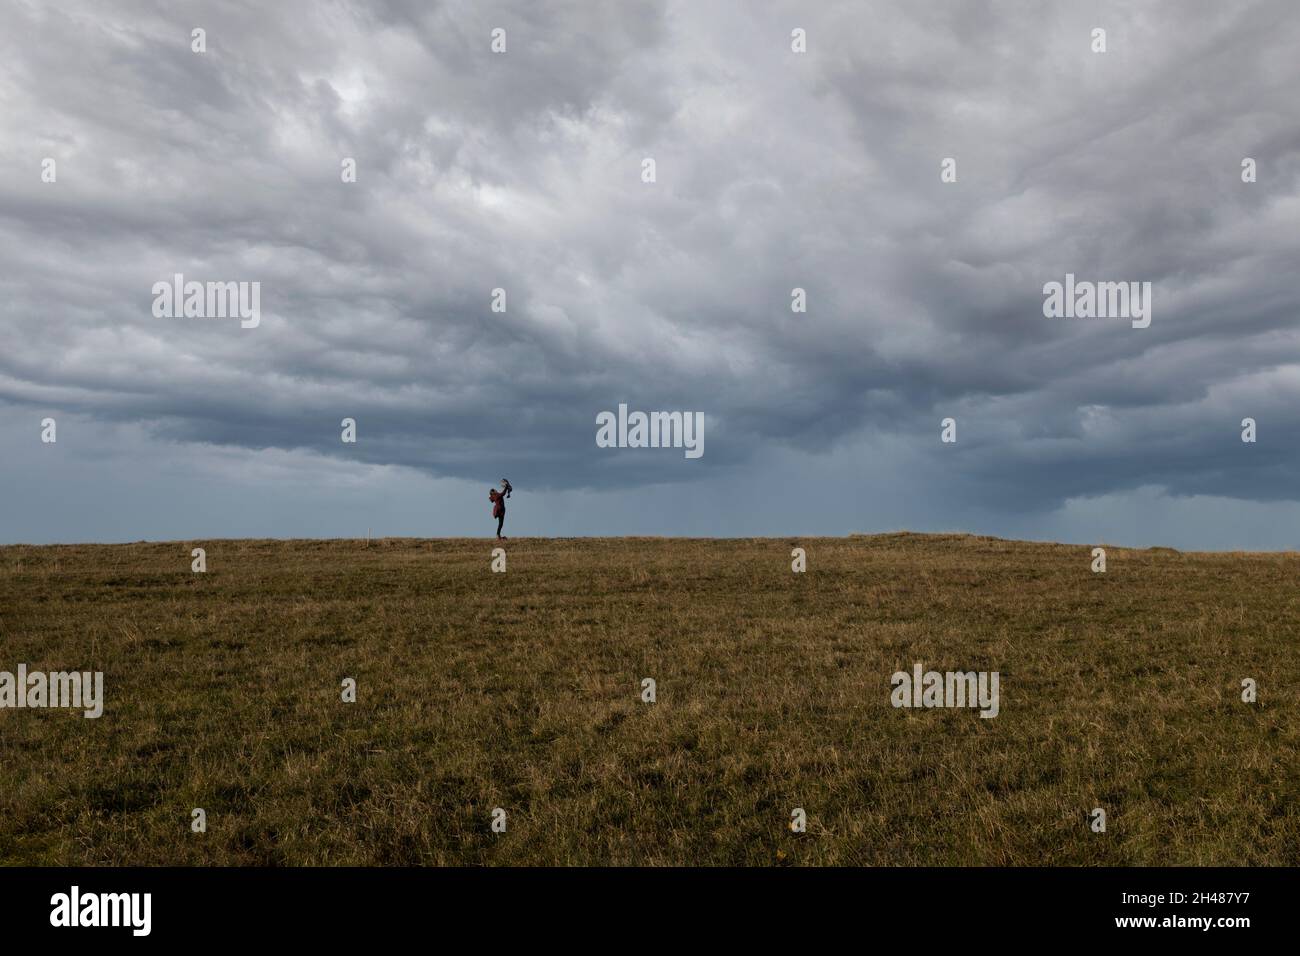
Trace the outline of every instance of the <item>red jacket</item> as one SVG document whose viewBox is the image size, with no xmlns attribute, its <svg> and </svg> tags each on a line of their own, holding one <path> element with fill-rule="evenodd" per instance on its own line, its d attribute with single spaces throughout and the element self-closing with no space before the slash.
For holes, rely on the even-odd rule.
<svg viewBox="0 0 1300 956">
<path fill-rule="evenodd" d="M 499 518 L 505 514 L 504 496 L 493 488 L 489 493 L 489 500 L 494 503 L 492 515 L 495 518 Z"/>
</svg>

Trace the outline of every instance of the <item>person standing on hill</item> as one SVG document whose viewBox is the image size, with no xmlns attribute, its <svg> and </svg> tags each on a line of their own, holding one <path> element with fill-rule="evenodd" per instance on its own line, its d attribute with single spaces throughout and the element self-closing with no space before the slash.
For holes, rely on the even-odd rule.
<svg viewBox="0 0 1300 956">
<path fill-rule="evenodd" d="M 509 481 L 503 478 L 502 482 L 503 490 L 499 492 L 494 487 L 489 490 L 489 499 L 493 504 L 493 517 L 498 519 L 497 534 L 497 540 L 505 540 L 501 533 L 506 510 L 505 505 L 505 499 L 509 497 L 513 489 Z"/>
</svg>

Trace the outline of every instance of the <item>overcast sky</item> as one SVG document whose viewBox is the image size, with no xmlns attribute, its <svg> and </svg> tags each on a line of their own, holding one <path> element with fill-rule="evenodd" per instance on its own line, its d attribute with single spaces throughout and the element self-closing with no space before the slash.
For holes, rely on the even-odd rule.
<svg viewBox="0 0 1300 956">
<path fill-rule="evenodd" d="M 1300 547 L 1300 56 L 1300 9 L 1292 0 L 1121 2 L 504 2 L 3 2 L 0 52 L 0 542 L 494 533 L 486 489 L 506 475 L 514 483 L 506 534 L 813 535 L 910 529 L 1193 549 Z M 1045 318 L 1043 285 L 1069 273 L 1086 280 L 1152 282 L 1152 321 Z M 597 448 L 596 415 L 618 408 L 703 412 L 705 451 Z M 153 285 L 178 273 L 193 281 L 261 282 L 261 321 L 155 317 Z M 344 417 L 357 420 L 357 443 L 339 440 Z M 56 419 L 57 441 L 41 442 L 42 418 Z M 793 288 L 806 289 L 807 313 L 791 311 Z M 1257 420 L 1258 441 L 1241 441 L 1244 417 Z M 940 181 L 944 158 L 956 159 L 957 182 Z M 1257 183 L 1242 182 L 1243 158 L 1257 161 Z M 955 444 L 939 440 L 946 417 L 957 420 Z M 1093 52 L 1092 28 L 1106 29 L 1106 53 Z M 343 159 L 356 159 L 356 182 L 342 182 Z M 494 288 L 506 290 L 506 312 L 491 311 Z M 206 30 L 206 53 L 192 51 L 193 29 Z M 806 30 L 806 53 L 791 50 L 794 29 Z M 506 52 L 492 52 L 493 29 L 505 30 Z"/>
</svg>

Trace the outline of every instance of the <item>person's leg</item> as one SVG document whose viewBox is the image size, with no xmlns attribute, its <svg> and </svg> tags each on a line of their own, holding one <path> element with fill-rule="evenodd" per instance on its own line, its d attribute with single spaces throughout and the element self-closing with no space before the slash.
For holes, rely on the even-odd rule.
<svg viewBox="0 0 1300 956">
<path fill-rule="evenodd" d="M 498 518 L 497 537 L 500 538 L 505 515 L 502 513 Z"/>
</svg>

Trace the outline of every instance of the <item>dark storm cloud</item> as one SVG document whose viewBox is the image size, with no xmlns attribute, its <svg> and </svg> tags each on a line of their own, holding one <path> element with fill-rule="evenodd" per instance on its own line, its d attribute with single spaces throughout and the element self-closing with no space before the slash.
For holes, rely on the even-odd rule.
<svg viewBox="0 0 1300 956">
<path fill-rule="evenodd" d="M 1294 104 L 1300 20 L 1288 2 L 1049 5 L 1021 1 L 921 4 L 411 3 L 13 5 L 0 45 L 0 256 L 4 260 L 0 400 L 146 428 L 158 440 L 312 452 L 461 478 L 502 470 L 557 489 L 689 480 L 776 446 L 815 454 L 875 437 L 905 441 L 955 498 L 1010 512 L 1156 484 L 1174 493 L 1296 500 L 1300 374 L 1294 265 L 1300 252 L 1300 134 Z M 638 409 L 698 409 L 708 416 L 704 459 L 608 454 L 594 447 L 595 415 L 622 402 Z M 152 317 L 150 286 L 178 271 L 193 279 L 261 281 L 262 326 Z M 1082 279 L 1153 281 L 1153 324 L 1043 318 L 1041 286 L 1072 271 Z M 958 418 L 958 445 L 939 445 L 939 419 Z M 1239 420 L 1260 420 L 1261 444 L 1242 446 Z M 339 444 L 341 418 L 358 420 L 360 444 Z M 1240 182 L 1241 157 L 1259 160 L 1260 183 Z M 1091 27 L 1107 27 L 1109 53 L 1089 51 Z M 43 156 L 58 160 L 58 184 L 38 181 Z M 958 183 L 939 183 L 939 161 L 957 158 Z M 808 290 L 808 314 L 790 313 L 790 289 Z M 791 28 L 808 30 L 808 54 L 790 53 Z M 341 158 L 357 158 L 358 183 L 339 182 Z M 507 30 L 508 53 L 489 52 L 492 28 Z M 191 28 L 207 30 L 208 53 L 190 52 Z M 488 310 L 493 288 L 507 289 L 508 313 Z M 659 164 L 654 186 L 639 181 L 644 156 Z"/>
</svg>

